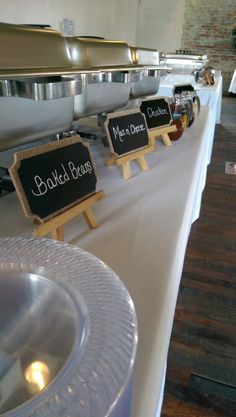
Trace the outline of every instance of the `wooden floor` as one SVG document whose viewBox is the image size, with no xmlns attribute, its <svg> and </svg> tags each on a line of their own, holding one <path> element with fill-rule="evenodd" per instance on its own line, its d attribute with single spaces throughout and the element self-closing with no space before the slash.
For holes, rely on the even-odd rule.
<svg viewBox="0 0 236 417">
<path fill-rule="evenodd" d="M 179 295 L 176 310 L 167 366 L 167 376 L 164 400 L 162 411 L 162 417 L 236 417 L 236 175 L 225 175 L 225 161 L 236 162 L 236 97 L 223 99 L 222 112 L 222 124 L 216 126 L 215 138 L 211 164 L 208 169 L 207 182 L 203 195 L 200 217 L 193 225 L 191 231 L 187 248 Z"/>
</svg>

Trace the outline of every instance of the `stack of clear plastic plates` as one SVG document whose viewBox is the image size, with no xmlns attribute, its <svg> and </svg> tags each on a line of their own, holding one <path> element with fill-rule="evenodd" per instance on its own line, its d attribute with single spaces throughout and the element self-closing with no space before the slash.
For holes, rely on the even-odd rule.
<svg viewBox="0 0 236 417">
<path fill-rule="evenodd" d="M 137 343 L 137 324 L 134 306 L 128 291 L 116 274 L 99 259 L 75 246 L 47 239 L 26 238 L 0 238 L 0 415 L 6 417 L 54 417 L 119 417 L 126 417 L 130 415 L 132 375 Z"/>
</svg>

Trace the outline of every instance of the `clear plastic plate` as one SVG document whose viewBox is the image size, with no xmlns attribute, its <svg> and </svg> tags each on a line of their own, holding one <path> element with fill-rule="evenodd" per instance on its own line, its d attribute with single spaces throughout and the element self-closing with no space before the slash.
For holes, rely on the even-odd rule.
<svg viewBox="0 0 236 417">
<path fill-rule="evenodd" d="M 137 324 L 134 306 L 129 294 L 122 282 L 111 269 L 96 257 L 72 245 L 47 239 L 26 238 L 0 238 L 0 289 L 2 297 L 1 301 L 0 336 L 0 391 L 5 402 L 0 400 L 0 415 L 8 417 L 23 416 L 103 417 L 111 415 L 126 389 L 131 377 L 137 345 Z M 15 396 L 14 385 L 18 386 L 23 384 L 27 396 L 18 395 L 18 400 L 11 403 L 10 390 Z M 41 367 L 40 381 L 32 381 L 32 366 L 40 361 Z"/>
</svg>

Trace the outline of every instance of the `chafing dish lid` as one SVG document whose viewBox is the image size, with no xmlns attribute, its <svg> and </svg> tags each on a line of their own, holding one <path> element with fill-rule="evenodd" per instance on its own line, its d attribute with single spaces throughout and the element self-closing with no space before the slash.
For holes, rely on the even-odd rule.
<svg viewBox="0 0 236 417">
<path fill-rule="evenodd" d="M 149 65 L 159 65 L 160 62 L 159 57 L 159 51 L 158 51 L 154 49 L 143 48 L 131 46 L 130 48 L 131 52 L 132 60 L 134 64 Z"/>
<path fill-rule="evenodd" d="M 143 64 L 138 65 L 132 61 L 131 51 L 129 45 L 123 41 L 107 40 L 88 37 L 68 37 L 67 41 L 70 53 L 71 61 L 74 69 L 80 68 L 81 71 L 111 71 L 124 71 L 137 70 L 139 71 L 145 69 Z"/>
<path fill-rule="evenodd" d="M 175 52 L 161 52 L 160 57 L 162 59 L 183 59 L 190 60 L 188 59 L 194 60 L 198 60 L 207 61 L 208 59 L 207 54 L 198 52 L 197 50 L 196 52 L 192 51 L 178 50 Z"/>
<path fill-rule="evenodd" d="M 5 23 L 0 23 L 0 78 L 5 79 L 20 77 L 27 77 L 61 75 L 86 74 L 105 71 L 123 71 L 136 70 L 140 71 L 145 67 L 142 65 L 134 65 L 132 61 L 130 48 L 127 43 L 120 41 L 114 41 L 89 38 L 83 38 L 77 37 L 67 38 L 55 30 L 38 28 L 24 25 L 17 25 Z"/>
<path fill-rule="evenodd" d="M 52 69 L 59 68 L 64 69 L 71 66 L 69 52 L 65 38 L 58 32 L 51 29 L 43 29 L 5 23 L 0 23 L 0 73 L 10 69 L 19 70 L 23 69 L 25 70 L 34 68 L 35 69 Z"/>
<path fill-rule="evenodd" d="M 112 66 L 115 65 L 119 66 L 132 64 L 131 53 L 129 47 L 127 43 L 122 41 L 115 41 L 91 38 L 70 37 L 72 38 L 67 38 L 71 59 L 73 66 L 86 67 L 86 68 L 91 67 Z"/>
</svg>

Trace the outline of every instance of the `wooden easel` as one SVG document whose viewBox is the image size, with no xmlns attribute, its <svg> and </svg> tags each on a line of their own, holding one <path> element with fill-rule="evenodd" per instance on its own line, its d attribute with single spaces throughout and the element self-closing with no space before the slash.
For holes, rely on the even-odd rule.
<svg viewBox="0 0 236 417">
<path fill-rule="evenodd" d="M 42 237 L 50 233 L 52 238 L 56 240 L 64 241 L 64 225 L 78 215 L 83 214 L 84 217 L 87 223 L 90 228 L 97 228 L 97 223 L 91 208 L 94 205 L 105 197 L 105 193 L 101 190 L 92 195 L 88 197 L 82 201 L 61 213 L 43 223 L 41 223 L 33 230 L 32 235 L 35 237 Z"/>
<path fill-rule="evenodd" d="M 204 81 L 206 86 L 210 86 L 214 85 L 214 78 L 212 74 L 210 73 L 212 72 L 206 71 L 205 75 L 204 76 Z"/>
<path fill-rule="evenodd" d="M 126 180 L 131 177 L 130 162 L 136 159 L 142 171 L 147 171 L 149 168 L 146 160 L 145 157 L 146 154 L 151 152 L 155 149 L 150 145 L 146 147 L 137 151 L 132 152 L 123 156 L 119 156 L 117 155 L 112 153 L 111 155 L 105 163 L 106 166 L 109 167 L 114 164 L 114 165 L 118 166 L 122 166 L 123 179 Z"/>
<path fill-rule="evenodd" d="M 156 139 L 159 137 L 161 137 L 163 141 L 166 146 L 171 146 L 172 144 L 168 134 L 172 132 L 175 132 L 177 129 L 176 125 L 169 125 L 169 126 L 158 128 L 152 129 L 154 130 L 149 130 L 149 137 L 151 146 L 155 149 Z"/>
</svg>

